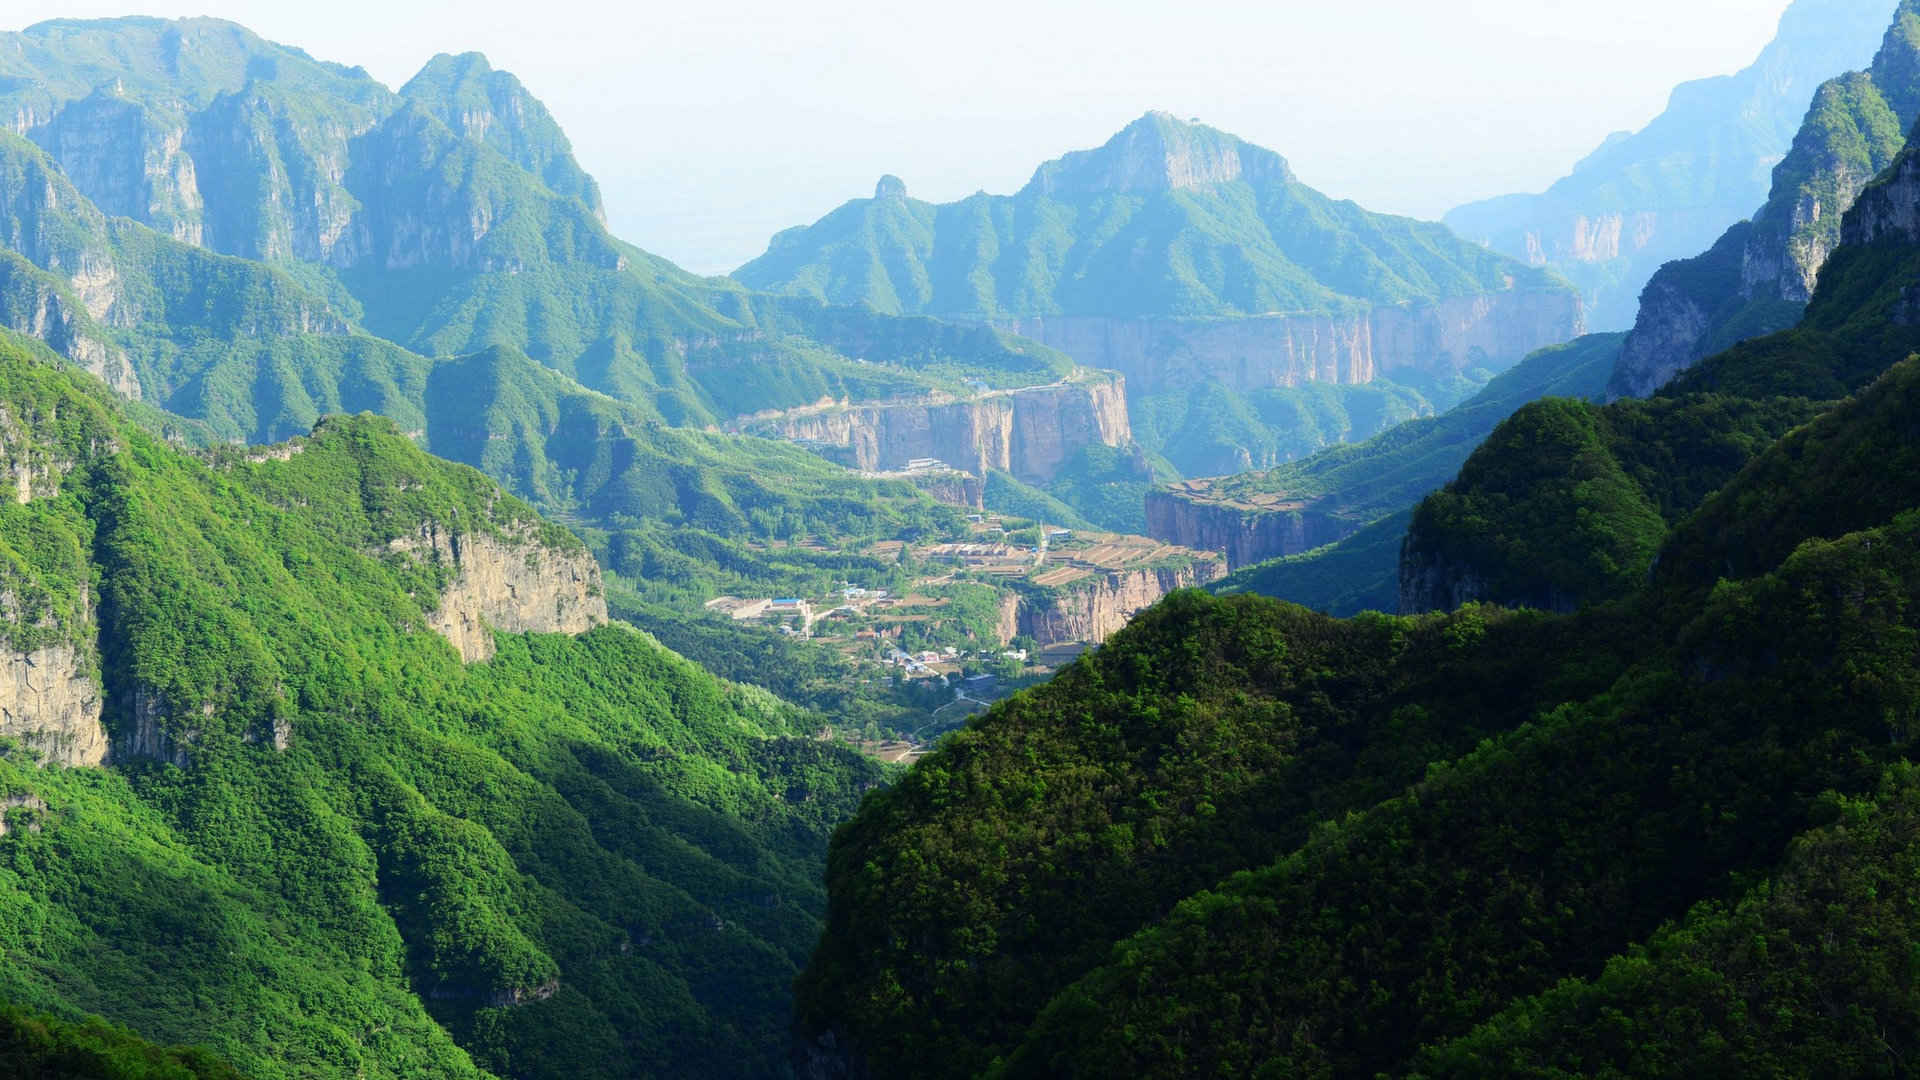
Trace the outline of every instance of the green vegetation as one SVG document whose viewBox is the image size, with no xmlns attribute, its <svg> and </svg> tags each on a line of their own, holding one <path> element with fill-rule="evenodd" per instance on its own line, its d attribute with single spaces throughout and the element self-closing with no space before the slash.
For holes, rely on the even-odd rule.
<svg viewBox="0 0 1920 1080">
<path fill-rule="evenodd" d="M 201 1043 L 248 1076 L 764 1076 L 782 1061 L 789 981 L 818 933 L 820 844 L 882 773 L 878 765 L 810 738 L 813 718 L 763 692 L 724 683 L 641 634 L 611 625 L 579 638 L 501 635 L 492 661 L 468 666 L 426 625 L 453 570 L 422 537 L 511 537 L 531 561 L 585 556 L 580 543 L 471 470 L 429 459 L 383 419 L 329 421 L 282 458 L 222 449 L 199 461 L 163 445 L 117 413 L 103 387 L 0 347 L 11 459 L 47 465 L 33 501 L 0 503 L 8 586 L 49 613 L 9 644 L 72 642 L 91 656 L 118 767 L 108 770 L 39 767 L 40 740 L 9 741 L 0 757 L 0 786 L 10 807 L 0 845 L 0 996 L 34 1010 L 105 1015 L 155 1040 Z"/>
<path fill-rule="evenodd" d="M 1371 522 L 1351 537 L 1315 551 L 1244 568 L 1211 587 L 1219 593 L 1251 592 L 1283 599 L 1338 616 L 1397 609 L 1400 547 L 1417 501 L 1455 478 L 1475 448 L 1502 422 L 1528 403 L 1547 396 L 1597 400 L 1614 365 L 1623 335 L 1589 335 L 1571 343 L 1538 352 L 1488 383 L 1476 397 L 1440 416 L 1406 422 L 1366 442 L 1328 449 L 1294 464 L 1216 481 L 1214 490 L 1221 499 L 1246 500 L 1277 493 L 1308 500 L 1354 522 Z"/>
<path fill-rule="evenodd" d="M 1072 154 L 1042 167 L 1016 196 L 976 195 L 955 204 L 936 205 L 909 199 L 899 181 L 883 182 L 873 199 L 852 201 L 815 224 L 778 234 L 765 255 L 736 271 L 736 278 L 755 288 L 790 292 L 885 313 L 1000 319 L 1031 315 L 1204 316 L 1350 312 L 1361 306 L 1483 294 L 1510 288 L 1557 288 L 1547 276 L 1455 237 L 1441 226 L 1369 213 L 1302 185 L 1279 156 L 1207 127 L 1151 112 L 1100 149 Z M 1180 155 L 1206 164 L 1233 162 L 1234 179 L 1207 187 L 1181 188 L 1153 178 L 1156 156 Z"/>
<path fill-rule="evenodd" d="M 1678 1075 L 1680 1060 L 1719 1072 L 1804 1036 L 1848 1061 L 1879 1053 L 1910 1018 L 1903 980 L 1916 923 L 1907 904 L 1882 904 L 1873 882 L 1897 880 L 1909 833 L 1897 824 L 1911 814 L 1910 719 L 1920 708 L 1912 605 L 1920 593 L 1920 489 L 1825 526 L 1818 502 L 1777 518 L 1783 562 L 1754 562 L 1738 581 L 1629 586 L 1623 600 L 1567 618 L 1467 606 L 1452 615 L 1336 621 L 1263 600 L 1180 594 L 1048 685 L 1000 706 L 919 765 L 835 836 L 828 935 L 800 983 L 803 1030 L 833 1035 L 880 1073 L 912 1060 L 919 1075 L 1586 1075 L 1611 1060 L 1627 1075 Z M 1845 454 L 1785 443 L 1758 455 L 1752 490 L 1819 498 L 1912 416 L 1903 393 L 1920 367 L 1902 363 L 1874 396 L 1823 423 L 1850 433 Z M 1653 446 L 1611 451 L 1604 413 L 1559 400 L 1526 410 L 1577 456 L 1607 455 L 1612 487 L 1631 487 L 1653 520 L 1711 477 L 1698 468 L 1646 485 Z M 1786 406 L 1692 398 L 1663 403 L 1678 429 L 1666 449 L 1719 445 L 1683 418 L 1738 422 Z M 1825 925 L 1840 935 L 1815 948 L 1797 929 Z M 1836 884 L 1808 883 L 1808 858 Z"/>
<path fill-rule="evenodd" d="M 1920 5 L 1902 0 L 1870 68 L 1829 80 L 1819 88 L 1784 159 L 1774 169 L 1768 198 L 1751 220 L 1735 225 L 1703 254 L 1664 265 L 1648 284 L 1636 335 L 1610 385 L 1612 394 L 1648 396 L 1675 373 L 1748 340 L 1791 329 L 1800 321 L 1823 263 L 1840 243 L 1843 217 L 1868 180 L 1884 172 L 1903 148 L 1908 130 L 1920 116 Z"/>
<path fill-rule="evenodd" d="M 158 1047 L 97 1018 L 74 1022 L 36 1015 L 12 1006 L 0 1006 L 0 1071 L 10 1076 L 40 1080 L 241 1080 L 241 1075 L 203 1050 Z"/>
<path fill-rule="evenodd" d="M 1403 599 L 1419 610 L 1450 607 L 1468 598 L 1561 611 L 1631 593 L 1649 574 L 1668 529 L 1734 476 L 1760 451 L 1818 411 L 1815 405 L 1798 398 L 1744 399 L 1701 394 L 1643 402 L 1629 399 L 1604 407 L 1551 398 L 1526 407 L 1500 426 L 1447 488 L 1423 501 L 1413 516 L 1403 557 L 1403 573 L 1426 581 Z"/>
<path fill-rule="evenodd" d="M 1090 529 L 1097 526 L 1073 507 L 1045 491 L 1033 487 L 1002 471 L 994 470 L 988 474 L 983 502 L 987 510 L 1028 520 L 1025 528 L 1037 521 L 1072 529 Z"/>
<path fill-rule="evenodd" d="M 1048 683 L 1001 704 L 936 750 L 834 835 L 827 934 L 799 982 L 799 1022 L 810 1053 L 887 1074 L 965 1077 L 1903 1075 L 1920 1039 L 1914 1012 L 1916 737 L 1920 697 L 1920 472 L 1912 461 L 1920 363 L 1889 316 L 1911 282 L 1912 238 L 1888 228 L 1875 245 L 1836 256 L 1800 330 L 1723 353 L 1660 398 L 1607 405 L 1554 397 L 1520 409 L 1467 462 L 1457 482 L 1414 512 L 1403 577 L 1448 601 L 1451 613 L 1336 620 L 1256 597 L 1180 593 Z M 1537 606 L 1516 612 L 1460 601 L 1462 592 Z M 1882 181 L 1908 214 L 1914 189 L 1904 175 Z"/>
</svg>

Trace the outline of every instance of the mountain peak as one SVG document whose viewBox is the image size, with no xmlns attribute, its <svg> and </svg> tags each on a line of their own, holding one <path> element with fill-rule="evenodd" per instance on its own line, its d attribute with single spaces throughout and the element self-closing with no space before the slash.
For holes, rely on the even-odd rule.
<svg viewBox="0 0 1920 1080">
<path fill-rule="evenodd" d="M 1288 166 L 1281 156 L 1196 121 L 1184 121 L 1164 111 L 1151 111 L 1129 125 L 1098 149 L 1072 153 L 1040 167 L 1028 187 L 1043 194 L 1148 193 L 1203 187 L 1244 179 L 1255 182 L 1272 182 L 1292 178 Z"/>
<path fill-rule="evenodd" d="M 876 186 L 874 198 L 877 201 L 904 201 L 908 196 L 908 190 L 904 181 L 893 175 L 889 174 L 880 178 Z"/>
<path fill-rule="evenodd" d="M 461 53 L 440 53 L 433 56 L 415 77 L 416 81 L 423 78 L 461 80 L 488 75 L 494 70 L 486 56 L 477 50 Z"/>
</svg>

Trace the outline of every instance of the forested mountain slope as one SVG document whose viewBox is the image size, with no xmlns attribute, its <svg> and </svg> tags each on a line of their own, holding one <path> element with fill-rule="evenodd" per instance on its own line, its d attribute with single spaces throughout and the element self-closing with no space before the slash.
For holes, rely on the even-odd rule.
<svg viewBox="0 0 1920 1080">
<path fill-rule="evenodd" d="M 1020 192 L 937 205 L 912 199 L 897 178 L 883 178 L 871 200 L 854 200 L 814 224 L 776 235 L 766 254 L 735 271 L 742 283 L 890 313 L 919 313 L 996 325 L 1057 348 L 1079 363 L 1125 374 L 1135 438 L 1187 476 L 1215 475 L 1284 462 L 1329 445 L 1361 440 L 1400 421 L 1443 410 L 1528 353 L 1575 337 L 1581 326 L 1578 298 L 1558 279 L 1455 237 L 1441 226 L 1369 212 L 1306 187 L 1281 156 L 1207 126 L 1155 112 L 1133 123 L 1102 146 L 1044 163 Z"/>
<path fill-rule="evenodd" d="M 1402 583 L 1430 568 L 1437 543 L 1460 544 L 1445 606 L 1475 596 L 1573 612 L 1506 611 L 1472 602 L 1445 613 L 1339 621 L 1254 597 L 1175 596 L 1055 681 L 991 711 L 837 832 L 830 860 L 828 932 L 802 978 L 796 1062 L 807 1076 L 1297 1076 L 1830 1074 L 1899 1075 L 1920 1044 L 1908 978 L 1919 920 L 1893 884 L 1913 857 L 1913 716 L 1919 715 L 1920 488 L 1907 461 L 1920 359 L 1908 312 L 1920 246 L 1920 190 L 1905 155 L 1854 206 L 1801 328 L 1716 355 L 1652 402 L 1547 401 L 1520 410 L 1414 518 Z"/>
<path fill-rule="evenodd" d="M 0 351 L 5 459 L 18 494 L 0 505 L 7 566 L 5 788 L 8 903 L 0 996 L 38 1009 L 103 1015 L 160 1041 L 204 1044 L 249 1076 L 766 1075 L 778 1062 L 790 978 L 817 933 L 819 844 L 880 774 L 877 765 L 804 736 L 797 712 L 762 693 L 727 685 L 629 629 L 606 624 L 599 572 L 581 544 L 471 470 L 429 459 L 382 419 L 334 419 L 293 444 L 189 458 L 122 417 L 104 390 L 9 343 Z"/>
<path fill-rule="evenodd" d="M 1842 219 L 1864 187 L 1893 161 L 1920 115 L 1920 5 L 1902 0 L 1872 64 L 1866 70 L 1834 78 L 1819 88 L 1789 151 L 1773 171 L 1771 191 L 1752 219 L 1733 226 L 1705 253 L 1664 266 L 1650 281 L 1609 389 L 1613 396 L 1649 396 L 1687 368 L 1742 341 L 1796 326 L 1814 292 L 1823 264 L 1841 241 Z"/>
</svg>

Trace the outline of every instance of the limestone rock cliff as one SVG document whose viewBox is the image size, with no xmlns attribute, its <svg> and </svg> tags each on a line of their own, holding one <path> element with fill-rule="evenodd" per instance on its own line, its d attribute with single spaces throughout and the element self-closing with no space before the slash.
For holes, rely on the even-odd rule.
<svg viewBox="0 0 1920 1080">
<path fill-rule="evenodd" d="M 1567 291 L 1517 290 L 1417 304 L 1375 307 L 1361 314 L 1209 319 L 1124 319 L 1082 316 L 1031 317 L 997 321 L 998 327 L 1062 351 L 1082 365 L 1121 372 L 1134 394 L 1148 394 L 1213 381 L 1242 391 L 1313 383 L 1362 384 L 1407 368 L 1429 374 L 1456 373 L 1472 366 L 1505 367 L 1540 349 L 1577 337 L 1583 325 L 1579 297 Z"/>
<path fill-rule="evenodd" d="M 141 386 L 130 360 L 89 315 L 71 287 L 9 252 L 0 251 L 0 327 L 37 339 L 132 400 L 141 398 Z"/>
<path fill-rule="evenodd" d="M 1795 0 L 1782 17 L 1777 35 L 1751 66 L 1737 73 L 1677 86 L 1664 112 L 1640 131 L 1615 133 L 1544 193 L 1502 196 L 1456 208 L 1442 218 L 1456 233 L 1507 254 L 1556 271 L 1587 294 L 1590 327 L 1604 332 L 1632 326 L 1644 286 L 1663 264 L 1696 255 L 1768 197 L 1769 171 L 1790 146 L 1815 88 L 1825 79 L 1868 63 L 1884 33 L 1892 0 Z"/>
<path fill-rule="evenodd" d="M 1226 575 L 1225 559 L 1201 555 L 1182 567 L 1127 570 L 1108 573 L 1103 577 L 1054 592 L 1044 601 L 1028 600 L 1019 612 L 1019 629 L 1043 646 L 1074 642 L 1100 642 L 1127 625 L 1133 616 L 1178 589 L 1205 585 Z"/>
<path fill-rule="evenodd" d="M 1038 168 L 1026 191 L 1050 197 L 1113 193 L 1141 194 L 1198 188 L 1244 180 L 1257 185 L 1282 184 L 1292 181 L 1294 175 L 1281 155 L 1244 142 L 1209 127 L 1184 123 L 1170 114 L 1155 111 L 1123 130 L 1101 148 L 1070 153 Z"/>
<path fill-rule="evenodd" d="M 998 469 L 1032 482 L 1047 482 L 1082 448 L 1089 445 L 1122 446 L 1132 441 L 1123 381 L 1110 377 L 1084 376 L 1048 386 L 986 393 L 961 400 L 949 397 L 859 405 L 829 404 L 746 418 L 732 426 L 747 433 L 801 442 L 848 466 L 866 471 L 897 471 L 917 459 L 934 459 L 978 477 Z"/>
<path fill-rule="evenodd" d="M 499 534 L 473 533 L 454 535 L 429 522 L 416 535 L 393 540 L 389 547 L 439 561 L 454 573 L 437 607 L 428 618 L 430 627 L 447 638 L 467 663 L 491 659 L 496 649 L 493 632 L 582 633 L 609 620 L 599 567 L 584 549 L 564 550 L 545 545 L 531 529 L 513 529 Z"/>
<path fill-rule="evenodd" d="M 1230 571 L 1280 557 L 1296 555 L 1345 539 L 1365 524 L 1340 516 L 1310 500 L 1275 497 L 1257 505 L 1209 498 L 1202 480 L 1175 488 L 1150 491 L 1145 499 L 1149 535 L 1158 541 L 1225 555 Z"/>
<path fill-rule="evenodd" d="M 1920 244 L 1920 151 L 1910 150 L 1901 155 L 1890 169 L 1870 186 L 1865 188 L 1844 221 L 1841 242 L 1849 246 L 1860 246 L 1889 241 L 1908 245 Z"/>
<path fill-rule="evenodd" d="M 1613 398 L 1648 396 L 1699 361 L 1743 340 L 1793 327 L 1811 299 L 1822 267 L 1842 240 L 1843 220 L 1865 187 L 1896 159 L 1920 111 L 1920 5 L 1904 0 L 1870 69 L 1829 80 L 1819 88 L 1787 155 L 1773 171 L 1771 193 L 1752 220 L 1732 226 L 1705 254 L 1665 265 L 1649 282 L 1608 391 Z"/>
<path fill-rule="evenodd" d="M 24 652 L 0 647 L 0 738 L 12 739 L 41 755 L 42 760 L 69 766 L 99 766 L 107 760 L 109 742 L 103 722 L 102 693 L 93 669 L 94 665 L 87 648 L 61 643 Z"/>
</svg>

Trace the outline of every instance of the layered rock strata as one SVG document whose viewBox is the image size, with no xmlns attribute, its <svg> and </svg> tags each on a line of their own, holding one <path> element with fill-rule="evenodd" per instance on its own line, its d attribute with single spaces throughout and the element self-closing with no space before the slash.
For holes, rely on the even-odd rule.
<svg viewBox="0 0 1920 1080">
<path fill-rule="evenodd" d="M 1581 333 L 1582 311 L 1574 293 L 1538 290 L 1505 292 L 1402 306 L 1382 306 L 1350 315 L 1275 315 L 1250 318 L 1198 319 L 1051 316 L 999 320 L 995 326 L 1064 352 L 1082 365 L 1120 372 L 1134 394 L 1148 394 L 1215 381 L 1240 391 L 1318 383 L 1359 385 L 1405 369 L 1430 374 L 1456 373 L 1473 366 L 1504 368 L 1539 349 L 1567 341 Z"/>
<path fill-rule="evenodd" d="M 546 546 L 530 530 L 454 535 L 428 523 L 415 535 L 390 542 L 394 550 L 413 551 L 451 568 L 455 574 L 428 620 L 430 628 L 446 637 L 467 663 L 490 659 L 496 651 L 494 632 L 582 633 L 609 620 L 599 567 L 586 549 L 564 550 Z"/>
<path fill-rule="evenodd" d="M 1210 501 L 1204 491 L 1181 489 L 1150 491 L 1145 499 L 1149 536 L 1162 542 L 1224 554 L 1232 571 L 1279 557 L 1300 554 L 1347 538 L 1365 524 L 1339 516 L 1311 500 L 1293 500 L 1278 496 L 1259 505 L 1228 501 Z"/>
<path fill-rule="evenodd" d="M 1179 567 L 1114 571 L 1098 578 L 1053 592 L 1045 600 L 1027 600 L 1019 612 L 1019 631 L 1033 638 L 1041 647 L 1072 642 L 1100 642 L 1127 625 L 1132 617 L 1178 589 L 1205 585 L 1226 575 L 1225 560 L 1202 555 Z"/>
<path fill-rule="evenodd" d="M 992 470 L 1007 471 L 1026 481 L 1044 483 L 1052 478 L 1085 445 L 1124 446 L 1132 441 L 1123 381 L 1113 378 L 1080 378 L 1047 386 L 987 393 L 964 399 L 948 397 L 857 405 L 833 404 L 759 415 L 732 425 L 746 433 L 798 442 L 850 467 L 870 472 L 901 470 L 918 461 L 936 461 L 980 477 Z"/>
</svg>

